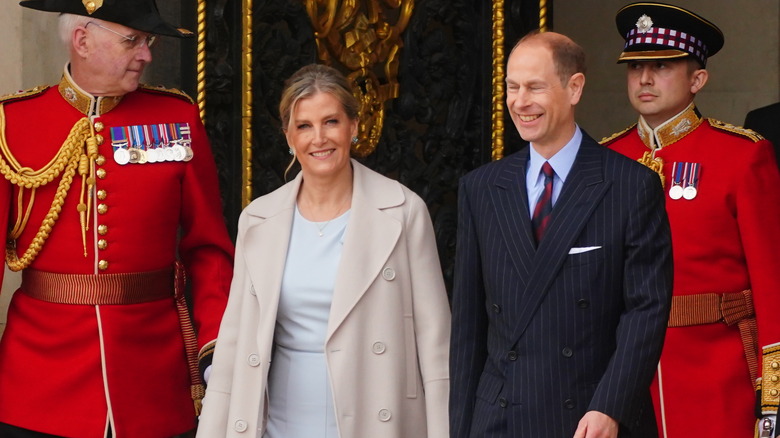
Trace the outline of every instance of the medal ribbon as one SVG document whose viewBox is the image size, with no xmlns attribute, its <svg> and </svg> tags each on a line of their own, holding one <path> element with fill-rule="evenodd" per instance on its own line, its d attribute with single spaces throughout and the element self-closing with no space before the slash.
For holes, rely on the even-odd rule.
<svg viewBox="0 0 780 438">
<path fill-rule="evenodd" d="M 114 151 L 118 150 L 116 149 L 127 147 L 128 143 L 128 139 L 124 127 L 111 127 L 110 129 L 112 140 L 112 146 Z"/>
</svg>

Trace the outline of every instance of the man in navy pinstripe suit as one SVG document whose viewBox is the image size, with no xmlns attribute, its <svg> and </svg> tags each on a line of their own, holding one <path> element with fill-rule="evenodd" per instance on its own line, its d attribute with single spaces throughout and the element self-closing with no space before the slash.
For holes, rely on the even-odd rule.
<svg viewBox="0 0 780 438">
<path fill-rule="evenodd" d="M 475 170 L 461 180 L 451 349 L 451 434 L 452 438 L 481 437 L 543 438 L 656 437 L 657 431 L 648 389 L 660 354 L 670 307 L 672 280 L 671 240 L 662 187 L 657 175 L 637 162 L 603 148 L 575 125 L 574 110 L 584 87 L 584 53 L 578 45 L 563 35 L 547 32 L 528 35 L 514 47 L 507 64 L 507 107 L 520 134 L 531 147 Z M 552 209 L 547 227 L 538 242 L 532 230 L 532 212 L 546 188 L 542 167 L 552 166 Z"/>
</svg>

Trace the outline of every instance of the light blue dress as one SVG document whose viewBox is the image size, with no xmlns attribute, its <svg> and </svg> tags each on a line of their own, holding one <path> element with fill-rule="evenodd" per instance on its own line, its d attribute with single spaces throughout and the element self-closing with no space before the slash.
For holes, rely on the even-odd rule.
<svg viewBox="0 0 780 438">
<path fill-rule="evenodd" d="M 336 275 L 342 251 L 344 235 L 349 217 L 349 211 L 329 222 L 311 222 L 301 216 L 296 205 L 283 279 L 274 335 L 274 351 L 268 380 L 269 404 L 269 416 L 264 438 L 338 438 L 338 433 L 331 389 L 327 373 L 324 349 L 329 315 Z"/>
</svg>

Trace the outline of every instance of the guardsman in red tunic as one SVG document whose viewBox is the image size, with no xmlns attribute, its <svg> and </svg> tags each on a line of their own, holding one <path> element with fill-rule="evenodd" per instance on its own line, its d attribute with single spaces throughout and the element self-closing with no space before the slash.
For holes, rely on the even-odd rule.
<svg viewBox="0 0 780 438">
<path fill-rule="evenodd" d="M 232 274 L 232 245 L 222 217 L 216 168 L 197 107 L 182 93 L 138 85 L 157 35 L 184 36 L 190 33 L 163 22 L 153 0 L 31 0 L 20 3 L 30 8 L 63 13 L 60 24 L 71 57 L 60 83 L 4 98 L 0 103 L 0 170 L 6 181 L 0 188 L 0 219 L 8 223 L 6 259 L 11 270 L 22 270 L 22 285 L 13 297 L 8 312 L 7 327 L 0 343 L 0 437 L 144 438 L 170 438 L 195 429 L 197 403 L 203 391 L 200 369 L 209 365 Z M 185 276 L 192 299 L 192 321 L 183 295 Z"/>
<path fill-rule="evenodd" d="M 692 100 L 707 81 L 706 60 L 723 46 L 723 34 L 714 24 L 685 9 L 669 5 L 645 2 L 627 5 L 618 12 L 616 19 L 619 31 L 627 42 L 618 62 L 626 63 L 629 100 L 640 115 L 637 125 L 602 141 L 610 148 L 642 162 L 658 172 L 666 189 L 666 206 L 671 225 L 675 271 L 672 310 L 656 380 L 654 399 L 659 429 L 663 437 L 675 438 L 696 436 L 730 438 L 776 436 L 773 429 L 780 395 L 780 282 L 780 178 L 770 143 L 751 131 L 702 117 Z"/>
</svg>

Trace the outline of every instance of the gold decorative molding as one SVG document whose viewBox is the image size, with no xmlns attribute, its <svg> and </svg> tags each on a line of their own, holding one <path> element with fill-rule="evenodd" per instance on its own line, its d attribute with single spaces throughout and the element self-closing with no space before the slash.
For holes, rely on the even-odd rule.
<svg viewBox="0 0 780 438">
<path fill-rule="evenodd" d="M 319 59 L 326 65 L 332 65 L 336 60 L 349 71 L 347 78 L 352 85 L 353 93 L 360 103 L 358 135 L 360 141 L 352 147 L 353 156 L 364 157 L 373 153 L 380 139 L 384 118 L 384 103 L 399 96 L 398 74 L 399 54 L 402 43 L 400 38 L 409 23 L 414 7 L 414 0 L 383 0 L 380 5 L 380 0 L 303 0 L 314 29 Z M 395 23 L 391 23 L 387 16 L 397 16 Z"/>
<path fill-rule="evenodd" d="M 548 15 L 547 0 L 540 0 L 539 7 L 539 28 L 540 32 L 546 32 L 549 30 L 548 25 L 548 21 L 547 19 Z"/>
<path fill-rule="evenodd" d="M 253 96 L 252 79 L 252 66 L 253 54 L 252 50 L 253 34 L 252 30 L 253 10 L 253 0 L 242 0 L 243 19 L 242 32 L 242 79 L 241 124 L 242 130 L 241 137 L 243 170 L 242 171 L 242 207 L 246 207 L 252 200 L 252 121 L 252 100 Z"/>
<path fill-rule="evenodd" d="M 206 97 L 205 93 L 206 83 L 205 77 L 206 65 L 206 0 L 197 0 L 197 30 L 196 68 L 197 94 L 196 99 L 200 114 L 201 120 L 205 124 L 206 109 L 205 111 Z"/>
<path fill-rule="evenodd" d="M 491 156 L 492 160 L 498 160 L 504 157 L 504 119 L 505 97 L 505 60 L 504 47 L 505 43 L 504 32 L 504 0 L 493 0 L 492 9 L 492 21 L 493 25 L 492 32 L 492 87 L 493 91 L 492 96 L 492 149 Z"/>
</svg>

